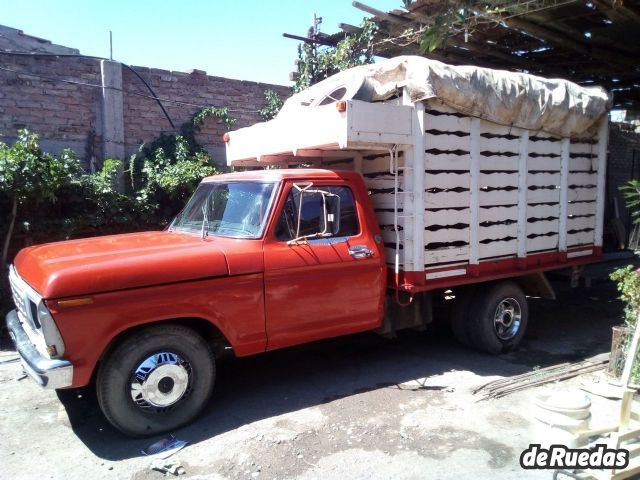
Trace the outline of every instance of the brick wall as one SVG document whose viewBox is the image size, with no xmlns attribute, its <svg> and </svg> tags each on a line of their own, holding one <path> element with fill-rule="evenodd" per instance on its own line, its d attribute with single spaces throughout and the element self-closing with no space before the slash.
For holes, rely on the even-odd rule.
<svg viewBox="0 0 640 480">
<path fill-rule="evenodd" d="M 102 83 L 100 60 L 71 57 L 33 57 L 1 55 L 0 74 L 0 142 L 13 143 L 18 128 L 26 128 L 40 135 L 42 148 L 57 154 L 64 147 L 72 147 L 87 168 L 93 159 L 98 165 L 103 157 L 102 146 Z M 177 128 L 203 106 L 227 106 L 237 121 L 236 127 L 243 127 L 260 121 L 257 111 L 264 105 L 264 90 L 273 89 L 285 97 L 288 93 L 288 87 L 209 76 L 197 70 L 190 73 L 176 72 L 143 67 L 134 67 L 160 98 L 167 99 L 163 104 Z M 124 149 L 126 155 L 136 152 L 141 143 L 151 141 L 163 132 L 172 133 L 171 126 L 154 99 L 145 97 L 151 93 L 132 72 L 122 66 Z M 219 120 L 211 118 L 205 122 L 198 140 L 212 152 L 216 161 L 224 163 L 224 150 L 221 138 L 225 129 Z M 83 85 L 66 83 L 62 80 L 91 84 Z"/>
</svg>

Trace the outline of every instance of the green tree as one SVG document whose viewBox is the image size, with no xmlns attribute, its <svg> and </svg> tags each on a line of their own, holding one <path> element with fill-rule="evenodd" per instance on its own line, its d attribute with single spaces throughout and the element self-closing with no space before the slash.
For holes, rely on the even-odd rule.
<svg viewBox="0 0 640 480">
<path fill-rule="evenodd" d="M 264 90 L 265 102 L 263 107 L 258 112 L 259 116 L 263 121 L 267 121 L 273 119 L 277 114 L 283 105 L 283 101 L 276 91 L 270 89 Z"/>
<path fill-rule="evenodd" d="M 45 202 L 55 202 L 59 191 L 64 186 L 78 181 L 81 171 L 80 164 L 71 150 L 65 150 L 57 157 L 44 152 L 39 148 L 37 135 L 31 133 L 26 130 L 19 130 L 17 140 L 11 147 L 0 142 L 0 192 L 7 196 L 10 207 L 9 222 L 4 238 L 2 252 L 0 271 L 5 272 L 9 248 L 16 224 L 21 208 L 28 203 L 36 206 Z"/>
<path fill-rule="evenodd" d="M 298 54 L 296 80 L 294 91 L 298 92 L 340 71 L 356 66 L 373 63 L 373 57 L 371 43 L 377 29 L 377 25 L 369 20 L 364 20 L 359 33 L 349 34 L 334 47 L 319 46 L 311 43 L 304 43 L 298 46 Z"/>
</svg>

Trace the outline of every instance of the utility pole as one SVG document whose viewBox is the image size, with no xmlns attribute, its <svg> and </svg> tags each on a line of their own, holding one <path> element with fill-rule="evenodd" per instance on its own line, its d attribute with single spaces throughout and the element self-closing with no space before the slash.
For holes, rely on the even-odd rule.
<svg viewBox="0 0 640 480">
<path fill-rule="evenodd" d="M 112 32 L 110 29 L 109 33 L 110 51 L 110 60 L 113 61 L 113 45 L 112 36 Z"/>
</svg>

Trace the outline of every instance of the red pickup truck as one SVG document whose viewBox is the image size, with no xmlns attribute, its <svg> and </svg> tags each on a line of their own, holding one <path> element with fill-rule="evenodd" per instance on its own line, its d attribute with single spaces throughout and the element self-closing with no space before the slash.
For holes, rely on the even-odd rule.
<svg viewBox="0 0 640 480">
<path fill-rule="evenodd" d="M 240 356 L 367 330 L 391 335 L 401 328 L 422 329 L 433 320 L 432 303 L 438 297 L 454 297 L 451 322 L 454 334 L 463 343 L 496 355 L 518 346 L 528 323 L 527 295 L 554 297 L 543 271 L 596 261 L 601 258 L 607 133 L 606 95 L 573 85 L 553 89 L 576 96 L 576 101 L 545 106 L 545 116 L 526 119 L 549 84 L 523 74 L 512 74 L 495 87 L 498 102 L 515 90 L 507 83 L 524 75 L 533 92 L 517 101 L 524 126 L 506 125 L 491 108 L 472 117 L 432 98 L 421 100 L 409 86 L 400 99 L 394 85 L 388 96 L 363 99 L 367 78 L 342 86 L 320 84 L 288 100 L 277 119 L 227 134 L 227 160 L 231 166 L 306 165 L 299 169 L 268 169 L 224 174 L 204 179 L 188 203 L 167 230 L 68 241 L 25 248 L 17 256 L 9 273 L 16 309 L 7 315 L 7 324 L 28 373 L 44 387 L 60 389 L 95 384 L 99 404 L 107 419 L 125 434 L 145 435 L 173 429 L 191 421 L 205 406 L 214 388 L 217 356 L 226 349 Z M 564 111 L 566 104 L 581 105 L 594 102 L 592 110 Z M 392 70 L 405 74 L 414 61 L 402 60 L 404 68 Z M 485 85 L 476 89 L 493 105 Z M 471 81 L 491 75 L 480 72 Z M 547 126 L 556 133 L 541 133 Z"/>
</svg>

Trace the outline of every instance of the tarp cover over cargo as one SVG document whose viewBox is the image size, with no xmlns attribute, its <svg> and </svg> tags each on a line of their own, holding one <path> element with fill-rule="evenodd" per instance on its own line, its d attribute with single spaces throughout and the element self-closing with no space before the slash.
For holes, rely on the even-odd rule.
<svg viewBox="0 0 640 480">
<path fill-rule="evenodd" d="M 435 98 L 459 112 L 500 124 L 549 133 L 559 137 L 586 138 L 596 136 L 600 121 L 610 108 L 611 100 L 607 92 L 599 87 L 583 87 L 564 79 L 548 79 L 528 74 L 470 66 L 453 66 L 438 61 L 416 56 L 400 56 L 371 65 L 359 66 L 339 73 L 293 96 L 287 100 L 278 117 L 293 115 L 303 106 L 317 106 L 341 100 L 357 99 L 370 102 L 383 101 L 401 93 L 404 87 L 413 103 Z"/>
</svg>

